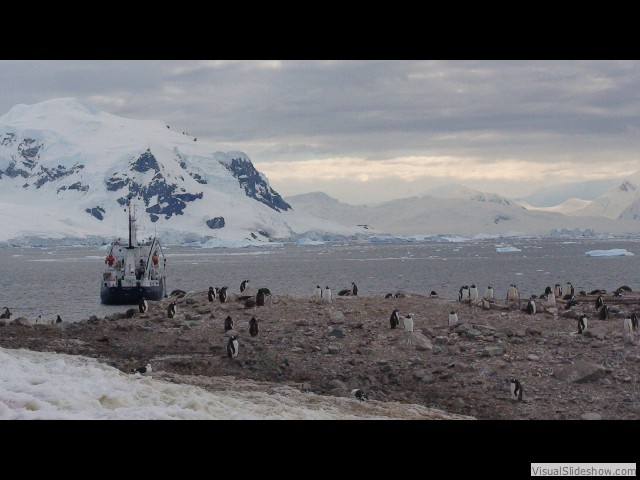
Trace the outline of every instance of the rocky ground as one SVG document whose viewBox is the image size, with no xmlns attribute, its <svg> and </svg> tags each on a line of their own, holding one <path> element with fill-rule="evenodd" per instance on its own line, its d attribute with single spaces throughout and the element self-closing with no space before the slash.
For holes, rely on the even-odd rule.
<svg viewBox="0 0 640 480">
<path fill-rule="evenodd" d="M 234 388 L 233 381 L 213 382 L 214 378 L 253 380 L 257 388 L 282 385 L 322 395 L 348 396 L 352 388 L 362 388 L 373 401 L 419 404 L 450 413 L 433 418 L 458 418 L 455 414 L 487 419 L 640 419 L 640 398 L 638 394 L 640 351 L 637 338 L 634 344 L 623 337 L 623 320 L 629 313 L 640 310 L 640 296 L 604 297 L 612 312 L 609 320 L 597 320 L 593 296 L 578 297 L 579 304 L 566 311 L 562 301 L 554 308 L 539 308 L 534 316 L 498 301 L 485 310 L 479 305 L 405 292 L 405 298 L 339 297 L 329 304 L 309 297 L 278 295 L 269 296 L 265 307 L 249 308 L 233 293 L 227 303 L 209 302 L 205 291 L 184 293 L 176 292 L 162 302 L 149 302 L 149 311 L 126 319 L 126 305 L 120 313 L 104 318 L 91 317 L 80 322 L 51 325 L 34 324 L 26 319 L 0 320 L 0 346 L 82 355 L 97 358 L 126 372 L 148 362 L 162 379 L 218 388 Z M 413 312 L 415 327 L 411 345 L 407 345 L 407 335 L 401 328 L 392 330 L 388 318 L 395 307 L 402 315 Z M 227 357 L 224 319 L 231 315 L 239 341 L 239 357 L 232 359 Z M 508 380 L 513 377 L 522 382 L 524 394 L 522 402 L 511 400 Z M 577 335 L 577 314 L 587 313 L 589 324 L 585 334 Z M 254 315 L 259 323 L 259 334 L 253 338 L 249 333 L 249 320 Z M 461 324 L 448 327 L 448 313 L 455 309 Z M 168 302 L 177 301 L 177 315 L 170 319 L 167 315 Z"/>
</svg>

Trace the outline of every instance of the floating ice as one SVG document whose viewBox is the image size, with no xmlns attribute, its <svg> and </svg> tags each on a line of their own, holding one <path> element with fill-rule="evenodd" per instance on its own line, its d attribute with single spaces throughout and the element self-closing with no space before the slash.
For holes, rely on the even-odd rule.
<svg viewBox="0 0 640 480">
<path fill-rule="evenodd" d="M 625 249 L 609 249 L 607 250 L 594 250 L 585 252 L 585 256 L 592 257 L 603 257 L 624 256 L 634 256 L 634 254 L 630 252 Z"/>
<path fill-rule="evenodd" d="M 507 246 L 496 247 L 496 252 L 501 253 L 516 252 L 518 252 L 523 251 L 515 247 L 507 245 Z"/>
</svg>

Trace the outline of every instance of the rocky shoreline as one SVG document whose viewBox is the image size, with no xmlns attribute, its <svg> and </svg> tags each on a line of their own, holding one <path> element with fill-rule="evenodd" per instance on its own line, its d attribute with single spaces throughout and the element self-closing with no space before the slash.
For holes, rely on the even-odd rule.
<svg viewBox="0 0 640 480">
<path fill-rule="evenodd" d="M 155 376 L 171 381 L 201 385 L 205 388 L 234 388 L 233 379 L 254 382 L 255 389 L 285 386 L 320 395 L 348 397 L 352 389 L 361 387 L 372 401 L 423 405 L 435 410 L 432 418 L 525 419 L 640 419 L 640 398 L 638 391 L 640 351 L 637 342 L 629 343 L 623 336 L 623 321 L 630 313 L 640 311 L 640 297 L 631 293 L 621 297 L 604 297 L 611 311 L 609 320 L 597 320 L 594 296 L 578 297 L 578 304 L 565 311 L 565 302 L 557 301 L 557 308 L 539 308 L 533 316 L 520 309 L 509 309 L 504 302 L 460 302 L 405 291 L 397 298 L 358 296 L 337 297 L 330 303 L 308 297 L 275 294 L 267 297 L 266 306 L 249 306 L 233 292 L 225 304 L 207 299 L 207 292 L 175 292 L 163 301 L 151 302 L 146 313 L 124 306 L 121 312 L 102 318 L 93 316 L 79 322 L 50 325 L 34 324 L 26 319 L 0 320 L 0 346 L 94 357 L 125 372 L 150 362 Z M 389 317 L 394 308 L 414 315 L 414 332 L 410 346 L 403 328 L 390 329 Z M 231 316 L 239 342 L 238 358 L 228 358 L 226 348 L 228 336 L 224 326 L 226 316 Z M 508 381 L 517 377 L 524 389 L 523 401 L 511 400 Z M 588 316 L 588 328 L 582 335 L 577 334 L 577 318 L 582 312 Z M 258 320 L 259 332 L 256 337 L 249 335 L 249 321 L 253 315 Z M 171 301 L 177 304 L 177 316 L 168 319 L 167 308 Z M 460 324 L 448 326 L 448 314 L 456 310 Z"/>
</svg>

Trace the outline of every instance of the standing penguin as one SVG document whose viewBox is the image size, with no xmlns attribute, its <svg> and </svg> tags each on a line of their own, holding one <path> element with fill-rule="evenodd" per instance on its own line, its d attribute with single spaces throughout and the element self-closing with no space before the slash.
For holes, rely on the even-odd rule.
<svg viewBox="0 0 640 480">
<path fill-rule="evenodd" d="M 358 288 L 354 282 L 352 282 L 352 294 L 353 296 L 357 296 L 358 294 Z"/>
<path fill-rule="evenodd" d="M 328 285 L 327 285 L 324 290 L 323 295 L 323 300 L 326 302 L 330 302 L 332 301 L 332 297 L 331 290 Z"/>
<path fill-rule="evenodd" d="M 507 291 L 507 305 L 510 309 L 511 308 L 511 304 L 517 302 L 518 308 L 519 309 L 520 309 L 521 303 L 519 291 L 516 285 L 514 284 L 510 284 Z"/>
<path fill-rule="evenodd" d="M 466 285 L 460 287 L 459 292 L 459 301 L 461 302 L 465 302 L 469 300 L 469 287 Z"/>
<path fill-rule="evenodd" d="M 562 286 L 559 284 L 555 284 L 554 288 L 554 292 L 553 292 L 556 298 L 561 298 L 562 296 Z"/>
<path fill-rule="evenodd" d="M 229 358 L 233 358 L 237 357 L 239 344 L 236 336 L 231 336 L 227 344 L 227 353 Z"/>
<path fill-rule="evenodd" d="M 148 303 L 145 297 L 143 296 L 142 296 L 139 303 L 139 313 L 144 313 L 147 311 L 148 307 Z"/>
<path fill-rule="evenodd" d="M 578 319 L 578 334 L 583 334 L 583 332 L 587 329 L 588 323 L 586 314 L 582 313 Z"/>
<path fill-rule="evenodd" d="M 208 292 L 208 298 L 209 302 L 211 302 L 216 299 L 217 295 L 216 289 L 213 288 L 215 287 L 209 287 Z"/>
<path fill-rule="evenodd" d="M 454 326 L 458 325 L 459 321 L 459 319 L 457 314 L 455 311 L 451 311 L 448 316 L 448 326 Z"/>
<path fill-rule="evenodd" d="M 175 302 L 171 302 L 168 307 L 167 312 L 168 318 L 172 318 L 176 315 L 177 309 L 176 304 Z"/>
<path fill-rule="evenodd" d="M 630 317 L 626 317 L 624 321 L 624 336 L 626 341 L 630 343 L 634 343 L 634 332 L 633 323 Z"/>
<path fill-rule="evenodd" d="M 322 290 L 320 286 L 321 285 L 317 285 L 314 292 L 314 296 L 316 300 L 320 300 L 322 297 Z"/>
<path fill-rule="evenodd" d="M 228 315 L 225 320 L 224 325 L 225 332 L 234 329 L 234 322 L 231 316 L 229 315 Z"/>
<path fill-rule="evenodd" d="M 4 313 L 0 314 L 0 319 L 10 319 L 10 318 L 12 314 L 8 307 L 4 307 L 5 310 Z"/>
<path fill-rule="evenodd" d="M 565 294 L 571 295 L 571 296 L 575 295 L 575 290 L 571 282 L 567 282 L 565 288 Z"/>
<path fill-rule="evenodd" d="M 56 319 L 56 323 L 62 323 L 62 320 L 59 314 L 58 314 Z"/>
<path fill-rule="evenodd" d="M 475 284 L 472 284 L 469 289 L 469 299 L 472 301 L 477 300 L 479 297 L 479 293 L 477 288 Z"/>
<path fill-rule="evenodd" d="M 256 296 L 256 306 L 264 306 L 265 304 L 265 295 L 263 291 L 261 290 L 259 290 Z"/>
<path fill-rule="evenodd" d="M 510 381 L 511 400 L 515 400 L 522 401 L 523 395 L 523 389 L 521 384 L 517 379 L 513 378 Z"/>
<path fill-rule="evenodd" d="M 638 317 L 636 313 L 631 314 L 632 330 L 637 330 L 638 326 Z"/>
<path fill-rule="evenodd" d="M 247 287 L 249 281 L 250 280 L 246 279 L 242 281 L 240 287 L 240 292 L 244 292 Z"/>
<path fill-rule="evenodd" d="M 604 304 L 603 297 L 600 295 L 599 294 L 595 301 L 595 307 L 596 309 L 600 309 Z"/>
<path fill-rule="evenodd" d="M 394 309 L 390 317 L 390 323 L 391 329 L 395 329 L 399 324 L 399 313 L 398 309 Z"/>
<path fill-rule="evenodd" d="M 536 313 L 536 305 L 534 301 L 535 300 L 530 299 L 527 304 L 526 311 L 528 314 L 532 315 Z"/>
<path fill-rule="evenodd" d="M 599 312 L 599 319 L 602 320 L 607 320 L 609 317 L 609 309 L 607 305 L 605 304 L 603 304 Z"/>
<path fill-rule="evenodd" d="M 414 314 L 410 313 L 404 316 L 404 329 L 407 339 L 407 345 L 411 345 L 413 342 L 413 336 L 414 324 L 413 315 Z"/>
<path fill-rule="evenodd" d="M 249 331 L 250 335 L 254 337 L 258 335 L 259 331 L 258 323 L 255 317 L 252 317 L 249 323 Z"/>
<path fill-rule="evenodd" d="M 218 297 L 221 303 L 225 303 L 227 299 L 227 289 L 229 288 L 225 286 L 220 289 L 218 293 Z"/>
<path fill-rule="evenodd" d="M 550 286 L 547 286 L 545 290 L 545 295 L 550 295 L 548 294 L 552 293 L 552 290 Z"/>
<path fill-rule="evenodd" d="M 484 298 L 489 300 L 494 298 L 494 291 L 492 286 L 490 285 L 489 285 L 486 290 L 485 293 Z"/>
<path fill-rule="evenodd" d="M 556 297 L 554 292 L 552 290 L 547 296 L 547 306 L 551 307 L 555 307 L 556 305 Z"/>
</svg>

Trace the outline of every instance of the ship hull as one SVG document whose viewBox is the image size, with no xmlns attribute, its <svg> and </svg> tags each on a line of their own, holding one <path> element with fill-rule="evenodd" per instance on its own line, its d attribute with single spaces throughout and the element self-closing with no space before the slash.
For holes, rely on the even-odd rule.
<svg viewBox="0 0 640 480">
<path fill-rule="evenodd" d="M 132 287 L 112 286 L 108 286 L 102 281 L 100 295 L 102 304 L 117 305 L 131 305 L 138 304 L 143 296 L 148 300 L 153 301 L 157 301 L 163 299 L 166 295 L 163 278 L 157 286 L 136 286 Z"/>
</svg>

